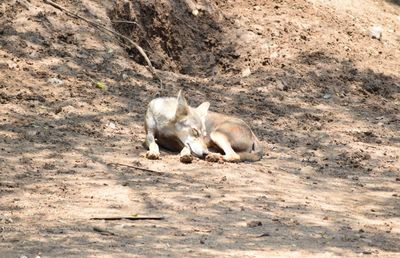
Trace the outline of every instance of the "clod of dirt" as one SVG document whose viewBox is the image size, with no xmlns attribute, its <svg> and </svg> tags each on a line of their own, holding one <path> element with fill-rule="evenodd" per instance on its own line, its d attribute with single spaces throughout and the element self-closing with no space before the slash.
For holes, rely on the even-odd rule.
<svg viewBox="0 0 400 258">
<path fill-rule="evenodd" d="M 255 227 L 262 226 L 262 222 L 260 221 L 251 221 L 247 223 L 247 227 L 253 228 Z"/>
</svg>

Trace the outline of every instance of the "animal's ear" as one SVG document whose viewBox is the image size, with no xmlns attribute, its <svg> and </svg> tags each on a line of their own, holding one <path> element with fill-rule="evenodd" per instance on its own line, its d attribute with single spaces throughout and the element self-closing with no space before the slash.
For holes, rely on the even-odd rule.
<svg viewBox="0 0 400 258">
<path fill-rule="evenodd" d="M 183 95 L 181 89 L 178 94 L 177 100 L 178 102 L 177 108 L 175 116 L 178 117 L 180 117 L 188 114 L 189 108 L 187 104 L 186 100 Z"/>
<path fill-rule="evenodd" d="M 208 102 L 204 102 L 196 108 L 196 112 L 200 115 L 199 116 L 203 117 L 207 116 L 207 113 L 210 106 L 210 103 Z"/>
</svg>

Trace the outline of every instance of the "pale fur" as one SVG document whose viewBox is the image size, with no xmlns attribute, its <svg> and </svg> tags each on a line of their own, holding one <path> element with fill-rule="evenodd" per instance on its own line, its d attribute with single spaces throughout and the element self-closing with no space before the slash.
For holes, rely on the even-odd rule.
<svg viewBox="0 0 400 258">
<path fill-rule="evenodd" d="M 223 159 L 227 161 L 255 161 L 261 159 L 263 154 L 263 148 L 259 141 L 250 128 L 243 120 L 233 117 L 213 112 L 208 111 L 209 103 L 205 102 L 196 108 L 190 107 L 180 91 L 178 97 L 174 98 L 168 97 L 155 99 L 150 102 L 146 114 L 145 124 L 146 134 L 146 145 L 149 149 L 146 156 L 151 159 L 158 159 L 160 154 L 158 145 L 173 151 L 181 151 L 181 158 L 191 153 L 199 157 L 205 156 L 208 152 L 208 148 L 213 148 L 224 153 Z"/>
</svg>

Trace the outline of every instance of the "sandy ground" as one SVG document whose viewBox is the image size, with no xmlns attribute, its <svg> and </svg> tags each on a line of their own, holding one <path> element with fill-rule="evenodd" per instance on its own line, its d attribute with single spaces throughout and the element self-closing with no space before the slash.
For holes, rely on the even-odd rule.
<svg viewBox="0 0 400 258">
<path fill-rule="evenodd" d="M 56 1 L 71 10 L 131 37 L 145 48 L 164 82 L 165 90 L 161 91 L 135 50 L 126 50 L 114 36 L 104 34 L 83 22 L 72 18 L 38 0 L 22 1 L 5 0 L 0 6 L 0 257 L 322 257 L 400 257 L 400 6 L 394 1 L 325 1 L 321 0 L 279 1 L 198 1 L 199 15 L 192 15 L 183 1 L 132 1 L 130 5 L 120 1 Z M 210 163 L 196 158 L 192 164 L 180 164 L 177 154 L 163 151 L 161 161 L 145 160 L 143 119 L 147 103 L 157 95 L 174 96 L 182 88 L 192 106 L 210 100 L 212 110 L 236 115 L 248 122 L 265 146 L 266 154 L 262 161 L 253 163 Z M 113 216 L 133 217 L 154 216 L 166 218 L 158 221 L 94 220 L 90 218 Z M 382 39 L 372 38 L 369 33 L 372 26 L 381 26 Z M 157 171 L 149 172 L 111 163 L 125 164 Z M 129 19 L 132 23 L 115 22 Z"/>
</svg>

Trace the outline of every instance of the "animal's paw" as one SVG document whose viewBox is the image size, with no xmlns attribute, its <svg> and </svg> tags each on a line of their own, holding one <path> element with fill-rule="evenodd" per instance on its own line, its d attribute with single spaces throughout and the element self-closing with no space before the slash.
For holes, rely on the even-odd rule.
<svg viewBox="0 0 400 258">
<path fill-rule="evenodd" d="M 225 161 L 230 162 L 239 162 L 240 160 L 240 156 L 238 154 L 234 153 L 229 155 L 224 155 L 223 158 Z"/>
<path fill-rule="evenodd" d="M 218 153 L 209 153 L 205 158 L 206 161 L 209 162 L 221 162 L 222 160 L 222 155 Z"/>
<path fill-rule="evenodd" d="M 146 156 L 147 159 L 156 160 L 160 158 L 160 154 L 159 152 L 151 151 L 147 151 Z"/>
<path fill-rule="evenodd" d="M 193 160 L 193 155 L 192 157 L 191 152 L 189 148 L 185 147 L 184 150 L 183 148 L 180 154 L 180 161 L 183 163 L 191 163 Z"/>
<path fill-rule="evenodd" d="M 181 155 L 180 158 L 180 162 L 185 163 L 191 163 L 193 160 L 193 156 L 190 154 L 184 154 L 186 155 Z"/>
</svg>

